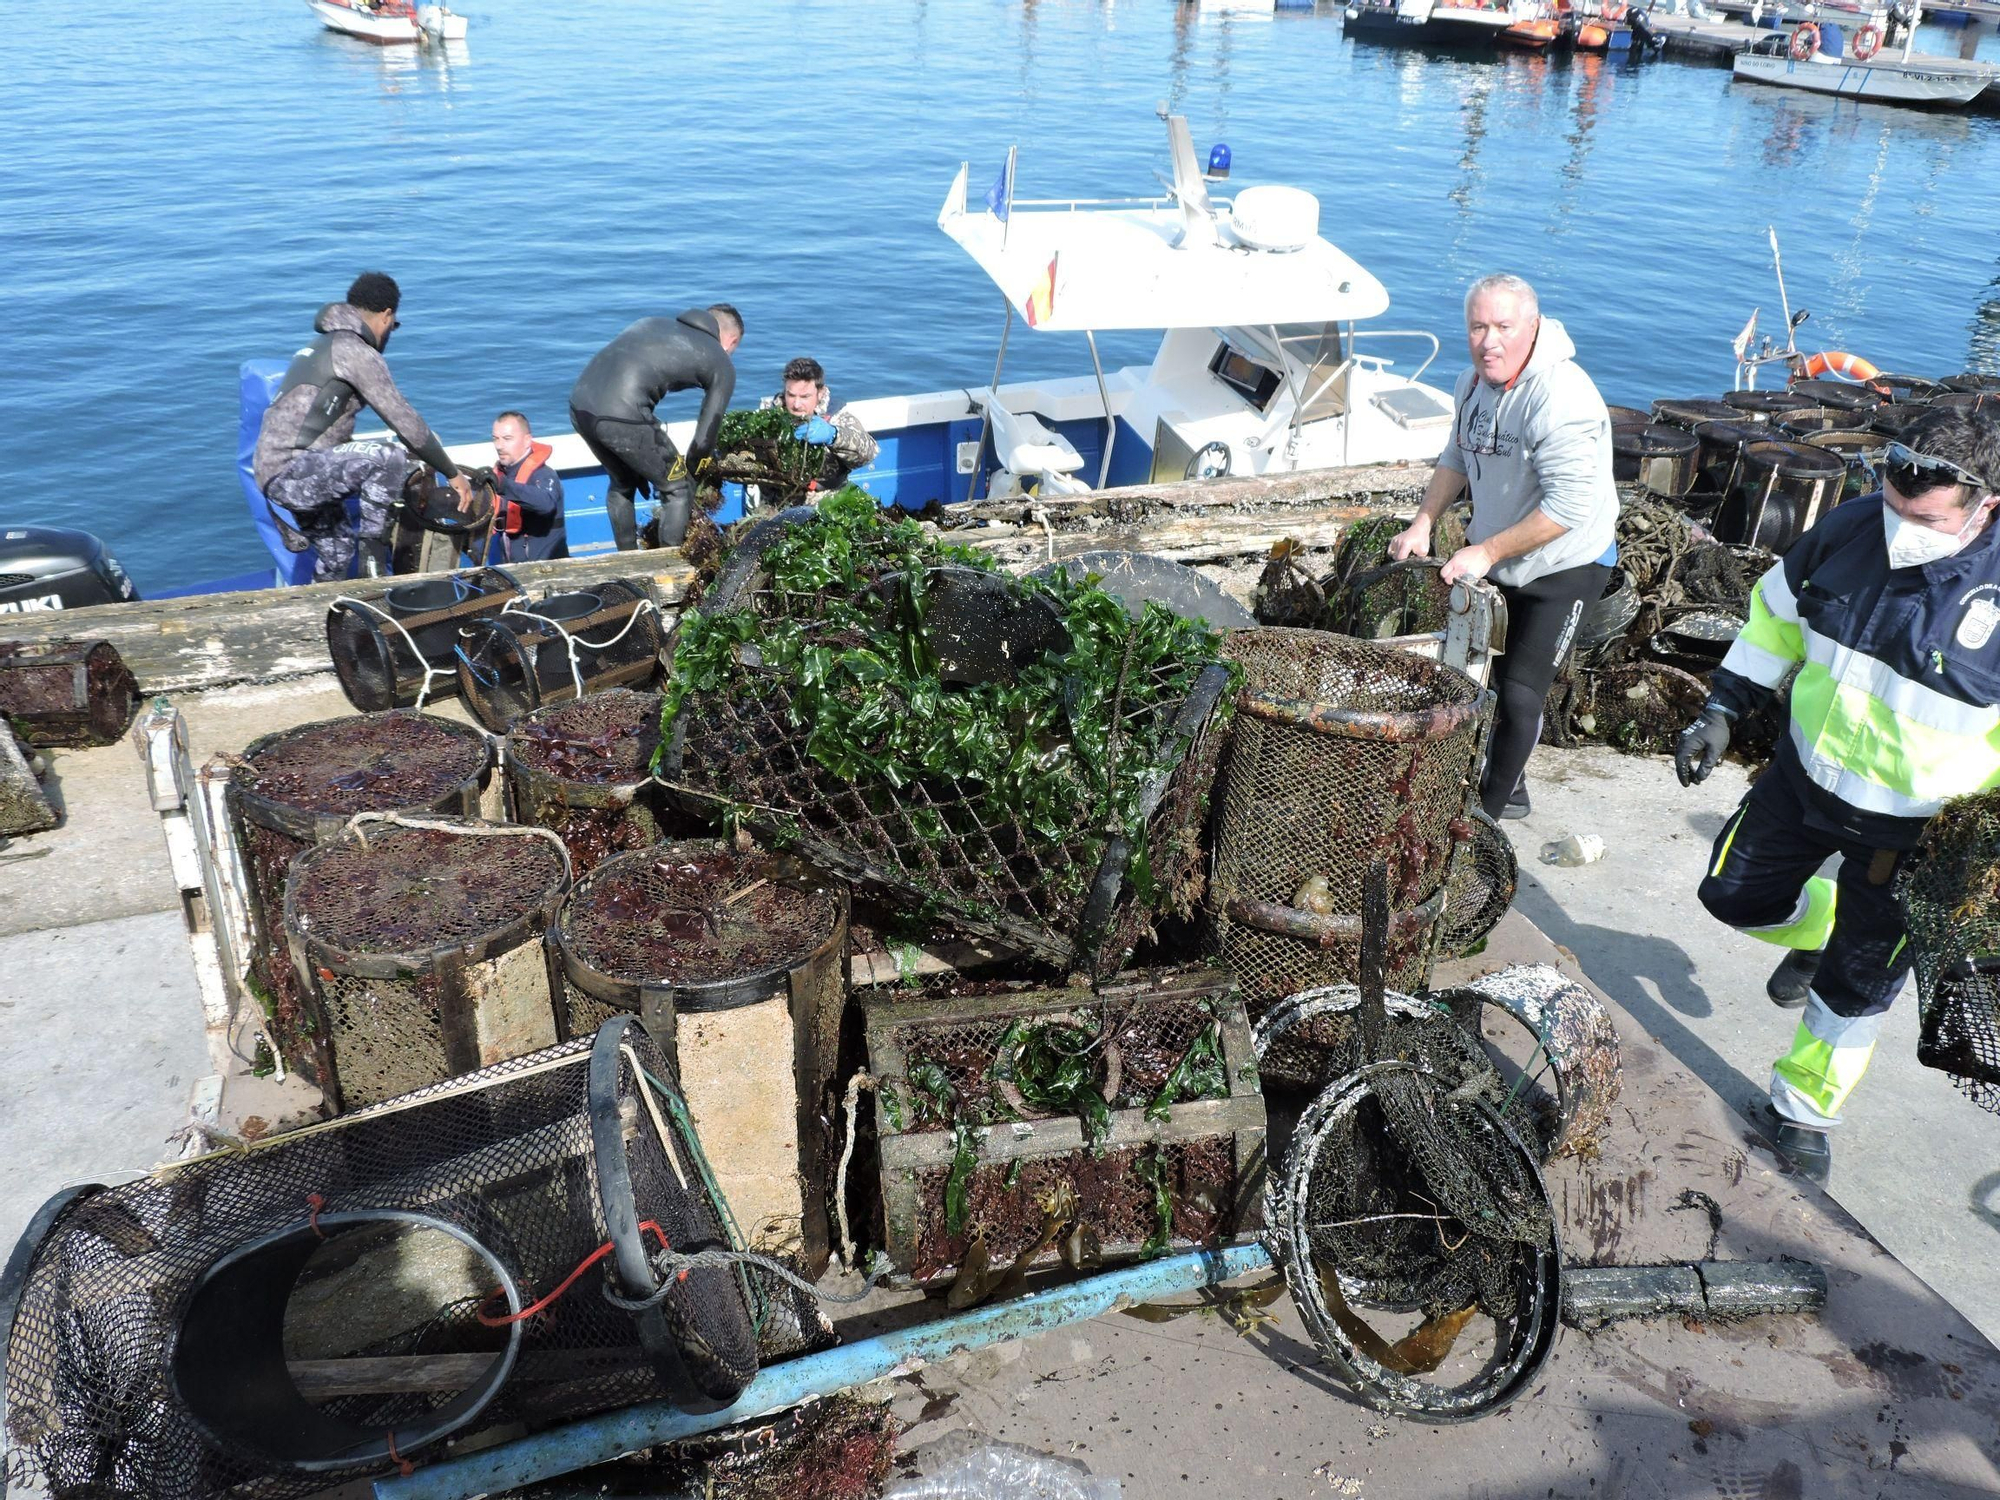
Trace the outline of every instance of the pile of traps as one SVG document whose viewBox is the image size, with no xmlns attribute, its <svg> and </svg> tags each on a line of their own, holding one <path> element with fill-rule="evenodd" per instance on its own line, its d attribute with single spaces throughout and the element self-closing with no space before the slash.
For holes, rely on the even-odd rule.
<svg viewBox="0 0 2000 1500">
<path fill-rule="evenodd" d="M 823 489 L 841 466 L 827 446 L 804 443 L 793 435 L 803 420 L 775 407 L 727 412 L 720 423 L 711 474 L 716 480 L 759 485 L 765 507 L 780 507 L 800 503 L 814 489 Z"/>
<path fill-rule="evenodd" d="M 1989 792 L 1947 803 L 1926 829 L 1922 846 L 1898 880 L 1906 912 L 1920 995 L 1919 1061 L 1949 1074 L 1962 1092 L 1985 1109 L 2000 1114 L 2000 793 Z"/>
</svg>

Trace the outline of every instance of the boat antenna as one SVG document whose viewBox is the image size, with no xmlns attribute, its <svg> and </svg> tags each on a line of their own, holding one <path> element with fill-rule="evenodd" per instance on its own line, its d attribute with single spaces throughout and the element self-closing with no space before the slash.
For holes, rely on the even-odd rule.
<svg viewBox="0 0 2000 1500">
<path fill-rule="evenodd" d="M 1787 292 L 1783 276 L 1779 243 L 1774 226 L 1766 226 L 1781 298 L 1781 308 L 1787 327 L 1788 353 L 1796 354 L 1795 328 L 1792 323 Z"/>
</svg>

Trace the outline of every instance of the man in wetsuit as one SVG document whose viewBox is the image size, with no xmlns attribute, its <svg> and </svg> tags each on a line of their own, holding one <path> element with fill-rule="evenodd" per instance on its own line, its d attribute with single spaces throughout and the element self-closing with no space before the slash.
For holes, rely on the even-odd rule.
<svg viewBox="0 0 2000 1500">
<path fill-rule="evenodd" d="M 1472 367 L 1458 379 L 1452 435 L 1442 450 L 1415 521 L 1388 545 L 1392 559 L 1429 555 L 1433 521 L 1467 488 L 1473 504 L 1467 542 L 1442 567 L 1443 582 L 1490 577 L 1508 605 L 1507 651 L 1496 660 L 1492 681 L 1498 698 L 1481 792 L 1482 807 L 1490 817 L 1525 817 L 1531 808 L 1523 772 L 1540 732 L 1543 701 L 1573 643 L 1583 610 L 1602 595 L 1616 561 L 1615 528 L 1619 505 L 1612 469 L 1612 433 L 1606 404 L 1575 359 L 1575 346 L 1558 320 L 1542 317 L 1534 289 L 1518 277 L 1495 273 L 1474 283 L 1464 303 Z"/>
<path fill-rule="evenodd" d="M 736 379 L 731 354 L 741 341 L 743 326 L 740 314 L 726 303 L 667 317 L 644 318 L 629 326 L 590 360 L 573 388 L 569 404 L 575 429 L 606 469 L 610 481 L 606 508 L 618 550 L 635 550 L 639 544 L 633 496 L 642 485 L 654 492 L 659 545 L 678 547 L 686 532 L 693 496 L 692 477 L 711 457 Z M 688 454 L 684 461 L 653 412 L 665 394 L 697 386 L 705 392 Z"/>
<path fill-rule="evenodd" d="M 800 422 L 793 435 L 800 441 L 828 448 L 830 457 L 821 475 L 820 487 L 829 490 L 842 487 L 851 471 L 872 462 L 879 447 L 849 406 L 833 411 L 822 365 L 808 356 L 791 360 L 785 368 L 780 392 L 763 403 L 766 407 L 779 407 Z"/>
<path fill-rule="evenodd" d="M 296 529 L 274 513 L 289 548 L 314 552 L 314 581 L 346 578 L 359 550 L 363 576 L 388 574 L 391 515 L 402 489 L 412 454 L 448 478 L 463 510 L 472 505 L 471 489 L 431 429 L 398 391 L 381 352 L 398 323 L 399 287 L 386 273 L 370 271 L 355 278 L 344 301 L 325 306 L 314 323 L 318 337 L 294 356 L 276 399 L 264 414 L 253 458 L 253 473 L 268 502 L 292 512 Z M 357 415 L 364 404 L 376 412 L 408 447 L 351 441 Z M 349 523 L 346 500 L 359 497 L 359 524 Z"/>
<path fill-rule="evenodd" d="M 527 417 L 519 410 L 507 410 L 496 418 L 491 431 L 497 459 L 493 467 L 497 530 L 503 539 L 504 556 L 511 562 L 568 558 L 561 478 L 551 463 L 552 447 L 533 438 Z"/>
</svg>

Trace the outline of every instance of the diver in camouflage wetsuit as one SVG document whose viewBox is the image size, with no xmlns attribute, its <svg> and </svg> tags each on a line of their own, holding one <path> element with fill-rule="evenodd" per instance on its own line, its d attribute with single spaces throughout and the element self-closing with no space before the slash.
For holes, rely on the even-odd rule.
<svg viewBox="0 0 2000 1500">
<path fill-rule="evenodd" d="M 390 517 L 408 472 L 409 455 L 392 444 L 351 442 L 357 414 L 364 404 L 382 417 L 413 454 L 450 480 L 462 510 L 471 510 L 472 491 L 430 428 L 398 391 L 381 352 L 397 323 L 400 290 L 391 276 L 367 271 L 353 281 L 345 301 L 324 307 L 315 322 L 316 339 L 294 357 L 275 401 L 264 414 L 253 459 L 253 474 L 268 501 L 293 513 L 296 529 L 273 511 L 289 548 L 314 552 L 314 581 L 345 578 L 359 548 L 364 576 L 388 573 Z M 359 499 L 359 525 L 349 525 L 344 502 L 352 495 Z"/>
</svg>

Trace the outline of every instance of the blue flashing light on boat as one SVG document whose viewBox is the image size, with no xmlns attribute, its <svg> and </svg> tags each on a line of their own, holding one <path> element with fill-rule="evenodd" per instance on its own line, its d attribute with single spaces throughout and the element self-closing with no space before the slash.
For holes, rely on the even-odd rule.
<svg viewBox="0 0 2000 1500">
<path fill-rule="evenodd" d="M 1230 149 L 1225 143 L 1216 143 L 1210 150 L 1205 175 L 1214 178 L 1225 178 L 1229 176 L 1232 158 Z"/>
</svg>

